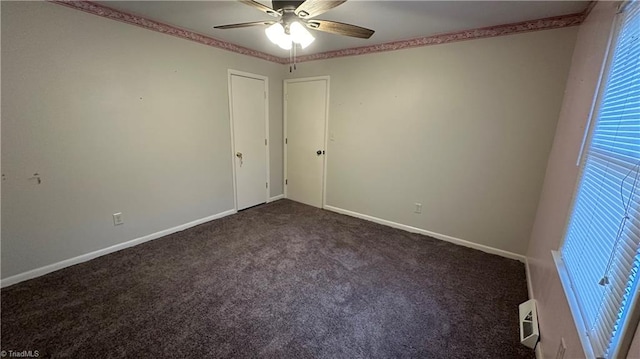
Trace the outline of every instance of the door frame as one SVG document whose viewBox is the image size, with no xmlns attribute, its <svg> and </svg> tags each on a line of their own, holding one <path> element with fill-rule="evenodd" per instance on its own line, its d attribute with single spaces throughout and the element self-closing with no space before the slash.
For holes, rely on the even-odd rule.
<svg viewBox="0 0 640 359">
<path fill-rule="evenodd" d="M 326 87 L 325 114 L 324 119 L 325 123 L 324 130 L 324 157 L 322 181 L 322 199 L 321 208 L 325 208 L 326 204 L 326 194 L 327 174 L 329 153 L 328 149 L 329 131 L 328 133 L 329 125 L 330 83 L 330 75 L 320 76 L 300 78 L 290 79 L 285 79 L 283 86 L 283 128 L 284 136 L 283 140 L 284 158 L 284 180 L 287 181 L 287 161 L 288 146 L 287 141 L 288 136 L 287 117 L 287 88 L 289 83 L 304 82 L 323 80 L 326 80 Z M 284 193 L 284 197 L 288 198 L 288 188 L 286 183 L 283 183 Z"/>
<path fill-rule="evenodd" d="M 270 142 L 269 135 L 269 86 L 268 77 L 261 75 L 230 69 L 228 69 L 228 89 L 230 130 L 231 150 L 231 157 L 232 175 L 234 202 L 234 208 L 237 212 L 238 206 L 236 165 L 235 152 L 236 154 L 235 143 L 233 107 L 232 76 L 239 76 L 264 81 L 265 105 L 265 138 L 266 142 L 265 147 L 266 174 L 265 203 L 267 203 L 270 197 L 270 157 L 269 146 Z"/>
</svg>

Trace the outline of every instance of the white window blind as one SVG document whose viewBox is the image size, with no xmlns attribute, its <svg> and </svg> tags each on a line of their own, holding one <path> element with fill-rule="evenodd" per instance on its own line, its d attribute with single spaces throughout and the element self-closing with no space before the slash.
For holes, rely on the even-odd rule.
<svg viewBox="0 0 640 359">
<path fill-rule="evenodd" d="M 582 318 L 587 327 L 577 330 L 585 330 L 595 355 L 599 357 L 610 357 L 615 344 L 613 340 L 630 303 L 630 293 L 634 283 L 638 280 L 640 231 L 640 172 L 638 167 L 640 163 L 640 7 L 637 1 L 627 6 L 615 44 L 605 88 L 600 100 L 598 113 L 583 160 L 581 177 L 574 200 L 574 204 L 561 253 Z"/>
</svg>

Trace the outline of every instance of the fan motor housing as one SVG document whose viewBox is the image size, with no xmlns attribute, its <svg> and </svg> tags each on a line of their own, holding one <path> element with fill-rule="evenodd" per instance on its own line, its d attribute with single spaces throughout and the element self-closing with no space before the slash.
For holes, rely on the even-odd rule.
<svg viewBox="0 0 640 359">
<path fill-rule="evenodd" d="M 305 1 L 291 1 L 273 0 L 272 3 L 272 8 L 275 10 L 289 9 L 294 10 L 304 2 Z"/>
</svg>

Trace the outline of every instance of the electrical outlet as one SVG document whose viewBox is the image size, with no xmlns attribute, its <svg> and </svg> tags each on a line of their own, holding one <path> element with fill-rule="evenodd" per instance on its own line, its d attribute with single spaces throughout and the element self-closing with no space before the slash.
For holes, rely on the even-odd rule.
<svg viewBox="0 0 640 359">
<path fill-rule="evenodd" d="M 113 214 L 113 221 L 115 226 L 124 224 L 123 216 L 121 212 L 119 212 Z"/>
<path fill-rule="evenodd" d="M 555 359 L 563 359 L 566 351 L 566 344 L 564 338 L 561 338 L 561 340 L 560 344 L 558 348 L 557 354 Z"/>
<path fill-rule="evenodd" d="M 414 203 L 415 207 L 414 213 L 421 214 L 422 212 L 422 204 L 420 203 Z"/>
</svg>

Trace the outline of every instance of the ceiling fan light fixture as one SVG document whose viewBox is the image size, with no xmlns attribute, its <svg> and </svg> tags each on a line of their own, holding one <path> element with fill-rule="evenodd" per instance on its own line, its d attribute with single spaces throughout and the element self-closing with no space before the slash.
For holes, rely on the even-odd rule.
<svg viewBox="0 0 640 359">
<path fill-rule="evenodd" d="M 284 27 L 279 23 L 275 23 L 265 29 L 265 33 L 268 38 L 272 43 L 277 44 L 281 41 L 286 34 L 285 35 Z"/>
<path fill-rule="evenodd" d="M 295 46 L 299 44 L 304 49 L 316 40 L 306 28 L 328 33 L 364 39 L 369 39 L 376 31 L 354 25 L 325 20 L 308 20 L 342 4 L 347 0 L 330 1 L 320 0 L 307 0 L 295 1 L 273 0 L 272 3 L 274 8 L 267 6 L 256 0 L 236 0 L 239 2 L 245 4 L 277 18 L 277 20 L 269 21 L 258 21 L 216 26 L 213 29 L 233 29 L 269 25 L 265 32 L 271 42 L 286 50 L 291 50 L 291 55 L 295 59 Z"/>
<path fill-rule="evenodd" d="M 265 33 L 270 41 L 285 50 L 290 50 L 292 47 L 292 42 L 300 45 L 304 49 L 316 39 L 304 28 L 304 26 L 298 22 L 293 22 L 289 27 L 290 34 L 286 34 L 284 26 L 280 23 L 276 23 L 266 28 Z"/>
<path fill-rule="evenodd" d="M 272 25 L 265 29 L 265 33 L 270 41 L 285 50 L 290 50 L 292 46 L 292 40 L 291 35 L 286 34 L 283 25 L 280 23 L 276 23 Z"/>
<path fill-rule="evenodd" d="M 305 29 L 303 25 L 298 22 L 293 22 L 290 26 L 291 39 L 296 43 L 300 44 L 303 49 L 310 45 L 315 39 L 309 31 Z"/>
<path fill-rule="evenodd" d="M 285 50 L 290 50 L 292 47 L 292 43 L 291 36 L 286 34 L 283 34 L 281 38 L 277 44 L 279 47 Z"/>
</svg>

